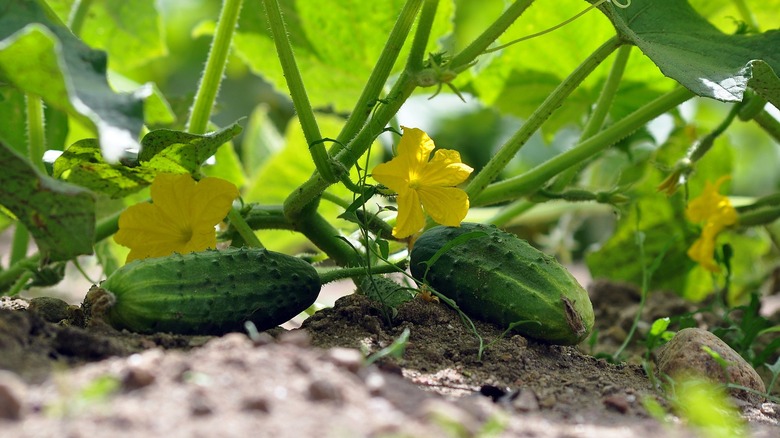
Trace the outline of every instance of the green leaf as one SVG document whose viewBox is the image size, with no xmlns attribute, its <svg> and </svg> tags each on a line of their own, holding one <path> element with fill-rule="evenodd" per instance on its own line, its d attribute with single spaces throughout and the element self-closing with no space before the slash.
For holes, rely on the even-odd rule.
<svg viewBox="0 0 780 438">
<path fill-rule="evenodd" d="M 96 139 L 85 139 L 77 142 L 67 148 L 54 163 L 52 176 L 107 195 L 113 198 L 123 197 L 136 192 L 151 184 L 156 174 L 153 170 L 144 166 L 131 167 L 120 164 L 114 165 L 107 163 L 103 157 Z"/>
<path fill-rule="evenodd" d="M 78 255 L 91 254 L 94 237 L 95 219 L 95 199 L 93 194 L 85 189 L 50 178 L 33 168 L 26 159 L 0 143 L 0 161 L 3 165 L 3 170 L 0 174 L 0 203 L 14 214 L 25 226 L 34 238 L 44 261 L 52 262 L 68 260 Z"/>
<path fill-rule="evenodd" d="M 741 101 L 746 88 L 753 85 L 754 67 L 759 68 L 757 81 L 767 86 L 778 88 L 777 76 L 767 71 L 766 66 L 777 71 L 780 67 L 780 32 L 774 31 L 756 35 L 726 35 L 693 9 L 687 1 L 675 0 L 633 0 L 628 8 L 619 8 L 609 3 L 599 7 L 613 23 L 622 37 L 638 46 L 661 70 L 665 75 L 676 80 L 696 94 L 724 101 Z M 756 66 L 755 59 L 766 62 Z"/>
<path fill-rule="evenodd" d="M 156 0 L 135 0 L 131 1 L 95 0 L 90 4 L 89 11 L 79 35 L 82 40 L 92 47 L 104 50 L 109 53 L 111 69 L 122 72 L 137 68 L 156 58 L 167 55 L 168 51 L 163 39 L 162 24 L 162 19 L 156 8 Z"/>
<path fill-rule="evenodd" d="M 0 7 L 4 12 L 0 17 L 0 80 L 10 83 L 24 92 L 41 96 L 46 104 L 64 111 L 95 129 L 99 136 L 103 152 L 110 161 L 115 161 L 124 155 L 126 150 L 137 150 L 140 132 L 143 122 L 143 98 L 149 91 L 145 87 L 130 94 L 116 94 L 109 86 L 106 77 L 107 60 L 104 52 L 93 50 L 75 37 L 41 1 L 5 0 Z"/>
<path fill-rule="evenodd" d="M 482 56 L 470 75 L 464 74 L 454 83 L 463 90 L 476 94 L 481 100 L 505 113 L 526 119 L 546 99 L 548 95 L 596 49 L 615 34 L 614 28 L 606 17 L 594 9 L 557 30 L 512 45 L 497 52 Z M 658 80 L 657 68 L 637 52 L 631 56 L 615 102 L 610 112 L 612 118 L 619 119 L 673 87 L 673 81 Z M 564 105 L 556 110 L 541 129 L 547 140 L 567 124 L 581 124 L 597 99 L 609 70 L 612 58 L 608 58 L 605 63 L 597 68 L 567 99 Z M 540 32 L 560 24 L 586 9 L 588 5 L 580 0 L 559 0 L 553 8 L 538 2 L 531 6 L 500 38 L 498 43 L 502 44 Z"/>
<path fill-rule="evenodd" d="M 233 125 L 211 133 L 200 135 L 165 129 L 156 130 L 149 133 L 142 139 L 142 149 L 138 158 L 140 163 L 159 172 L 186 173 L 197 173 L 204 162 L 216 153 L 218 148 L 229 141 L 241 132 L 243 128 L 235 122 Z"/>
<path fill-rule="evenodd" d="M 307 89 L 308 97 L 314 107 L 332 107 L 339 111 L 351 111 L 369 77 L 396 19 L 404 4 L 405 0 L 387 0 L 379 2 L 356 0 L 343 0 L 336 2 L 328 2 L 324 7 L 322 2 L 313 0 L 287 0 L 280 3 L 297 62 Z M 287 89 L 263 9 L 259 0 L 244 3 L 234 44 L 237 55 L 256 73 L 264 77 L 281 91 Z M 449 19 L 450 2 L 441 2 L 428 47 L 429 51 L 437 51 L 437 39 L 450 28 Z M 400 55 L 395 71 L 400 70 L 406 51 Z"/>
<path fill-rule="evenodd" d="M 138 163 L 110 164 L 104 160 L 95 139 L 85 139 L 71 145 L 55 162 L 52 176 L 86 187 L 114 198 L 123 197 L 136 192 L 151 184 L 158 172 L 197 174 L 204 161 L 216 153 L 217 149 L 241 132 L 241 128 L 237 123 L 218 131 L 203 135 L 198 135 L 168 130 L 158 130 L 148 133 L 142 141 L 144 148 L 140 154 Z"/>
</svg>

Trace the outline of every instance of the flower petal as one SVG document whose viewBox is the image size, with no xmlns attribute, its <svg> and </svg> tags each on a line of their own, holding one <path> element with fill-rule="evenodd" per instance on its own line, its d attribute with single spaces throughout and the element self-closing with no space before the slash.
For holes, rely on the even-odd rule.
<svg viewBox="0 0 780 438">
<path fill-rule="evenodd" d="M 460 162 L 462 161 L 458 151 L 444 149 L 436 150 L 433 158 L 423 170 L 419 177 L 422 185 L 429 186 L 452 187 L 464 182 L 469 176 L 474 169 L 469 166 Z"/>
<path fill-rule="evenodd" d="M 397 158 L 402 160 L 406 165 L 407 173 L 410 179 L 414 179 L 422 170 L 428 162 L 431 153 L 435 147 L 433 140 L 423 131 L 417 128 L 402 127 L 403 134 L 397 147 Z"/>
<path fill-rule="evenodd" d="M 700 237 L 691 246 L 687 252 L 687 254 L 690 258 L 698 263 L 705 269 L 711 272 L 716 273 L 720 272 L 721 268 L 717 264 L 714 259 L 715 247 L 715 240 L 717 237 L 717 232 L 708 231 L 705 227 L 705 229 Z"/>
<path fill-rule="evenodd" d="M 458 188 L 446 187 L 426 187 L 419 188 L 418 192 L 426 213 L 436 222 L 442 225 L 451 226 L 459 226 L 461 222 L 465 217 L 469 208 L 469 200 L 466 192 Z"/>
<path fill-rule="evenodd" d="M 722 184 L 730 178 L 727 174 L 718 179 L 714 185 L 707 181 L 704 189 L 698 197 L 690 201 L 686 209 L 686 215 L 689 220 L 693 222 L 700 222 L 705 221 L 714 216 L 723 215 L 729 216 L 733 214 L 728 210 L 734 210 L 728 198 L 719 193 L 719 189 Z M 734 223 L 736 222 L 736 212 L 733 211 Z"/>
<path fill-rule="evenodd" d="M 397 201 L 398 207 L 398 212 L 396 225 L 393 230 L 393 235 L 398 238 L 405 238 L 417 232 L 422 229 L 425 223 L 425 219 L 424 215 L 417 192 L 413 190 L 407 190 L 403 193 L 399 193 Z"/>
<path fill-rule="evenodd" d="M 193 199 L 189 200 L 190 204 L 190 212 L 194 231 L 196 231 L 212 229 L 226 217 L 231 207 L 233 202 L 239 194 L 237 187 L 233 184 L 223 179 L 212 177 L 206 177 L 198 182 L 195 187 Z"/>
<path fill-rule="evenodd" d="M 409 172 L 408 163 L 397 156 L 388 162 L 379 164 L 375 166 L 371 173 L 372 178 L 399 194 L 404 191 L 408 190 L 409 180 Z"/>
</svg>

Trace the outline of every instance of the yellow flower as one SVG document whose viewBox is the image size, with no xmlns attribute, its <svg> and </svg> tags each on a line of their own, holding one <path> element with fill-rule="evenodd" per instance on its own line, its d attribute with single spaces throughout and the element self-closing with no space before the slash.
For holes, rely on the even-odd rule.
<svg viewBox="0 0 780 438">
<path fill-rule="evenodd" d="M 704 223 L 701 236 L 692 245 L 687 252 L 688 256 L 710 272 L 720 272 L 720 268 L 714 260 L 715 242 L 719 233 L 725 228 L 736 223 L 739 216 L 727 197 L 719 194 L 718 191 L 723 182 L 729 179 L 729 176 L 721 176 L 714 185 L 707 182 L 704 190 L 700 196 L 690 201 L 686 210 L 686 216 L 691 222 Z"/>
<path fill-rule="evenodd" d="M 230 182 L 218 178 L 208 177 L 197 182 L 188 174 L 158 174 L 151 186 L 152 203 L 145 202 L 131 206 L 120 215 L 118 232 L 113 236 L 116 242 L 131 249 L 126 262 L 138 259 L 167 256 L 175 252 L 183 254 L 216 247 L 216 233 L 215 226 L 224 219 L 231 207 L 232 202 L 239 195 L 237 187 Z"/>
<path fill-rule="evenodd" d="M 474 169 L 462 163 L 458 152 L 453 150 L 438 149 L 429 162 L 430 155 L 435 146 L 429 136 L 420 129 L 403 127 L 403 133 L 397 149 L 397 156 L 388 162 L 377 165 L 371 173 L 374 179 L 397 193 L 398 215 L 396 225 L 393 230 L 393 235 L 399 238 L 405 238 L 419 231 L 425 224 L 424 210 L 437 223 L 450 226 L 459 226 L 469 209 L 469 201 L 466 192 L 454 186 L 465 181 Z"/>
</svg>

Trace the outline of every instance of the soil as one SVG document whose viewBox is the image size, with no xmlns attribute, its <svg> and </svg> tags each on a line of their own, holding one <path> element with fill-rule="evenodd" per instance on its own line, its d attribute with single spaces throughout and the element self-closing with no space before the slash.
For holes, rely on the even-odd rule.
<svg viewBox="0 0 780 438">
<path fill-rule="evenodd" d="M 615 351 L 625 338 L 637 309 L 638 294 L 626 286 L 598 281 L 591 289 L 597 320 L 598 342 L 574 346 L 549 345 L 514 334 L 503 336 L 500 328 L 475 320 L 476 331 L 484 338 L 483 352 L 473 331 L 448 306 L 416 299 L 399 307 L 390 324 L 379 306 L 360 295 L 347 295 L 305 320 L 300 328 L 278 328 L 250 336 L 238 332 L 218 337 L 159 334 L 147 336 L 117 331 L 101 323 L 85 324 L 81 308 L 53 301 L 27 300 L 0 299 L 0 437 L 168 436 L 173 437 L 486 437 L 690 437 L 705 436 L 671 412 L 661 419 L 650 415 L 644 406 L 647 399 L 667 405 L 660 389 L 654 387 L 642 364 L 643 346 L 638 342 L 626 350 L 625 360 L 613 363 L 600 356 Z M 780 405 L 768 402 L 750 404 L 735 399 L 752 437 L 780 437 Z M 653 294 L 639 324 L 640 340 L 653 318 L 690 311 L 689 304 L 669 294 Z M 392 345 L 407 329 L 409 336 L 402 356 L 364 359 Z"/>
</svg>

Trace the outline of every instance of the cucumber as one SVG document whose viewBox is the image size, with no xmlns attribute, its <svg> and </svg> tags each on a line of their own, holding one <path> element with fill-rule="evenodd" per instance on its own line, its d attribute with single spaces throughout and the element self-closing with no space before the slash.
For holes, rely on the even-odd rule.
<svg viewBox="0 0 780 438">
<path fill-rule="evenodd" d="M 118 269 L 103 282 L 88 293 L 84 305 L 94 315 L 99 314 L 114 327 L 141 333 L 168 332 L 179 334 L 218 335 L 233 331 L 243 331 L 245 321 L 252 321 L 259 331 L 271 328 L 285 322 L 306 309 L 315 301 L 321 288 L 319 276 L 310 264 L 296 257 L 257 248 L 230 248 L 223 250 L 211 250 L 134 261 Z"/>
<path fill-rule="evenodd" d="M 594 312 L 587 292 L 567 270 L 554 258 L 543 253 L 515 235 L 500 230 L 494 226 L 465 223 L 458 227 L 437 226 L 426 231 L 416 240 L 410 256 L 411 273 L 417 280 L 426 282 L 440 293 L 454 301 L 466 315 L 490 322 L 506 328 L 515 323 L 514 331 L 527 337 L 555 344 L 572 345 L 583 341 L 592 329 L 594 322 Z M 427 264 L 448 242 L 449 246 L 428 268 Z M 467 238 L 466 233 L 474 233 L 472 238 Z M 452 241 L 462 235 L 461 242 Z"/>
</svg>

